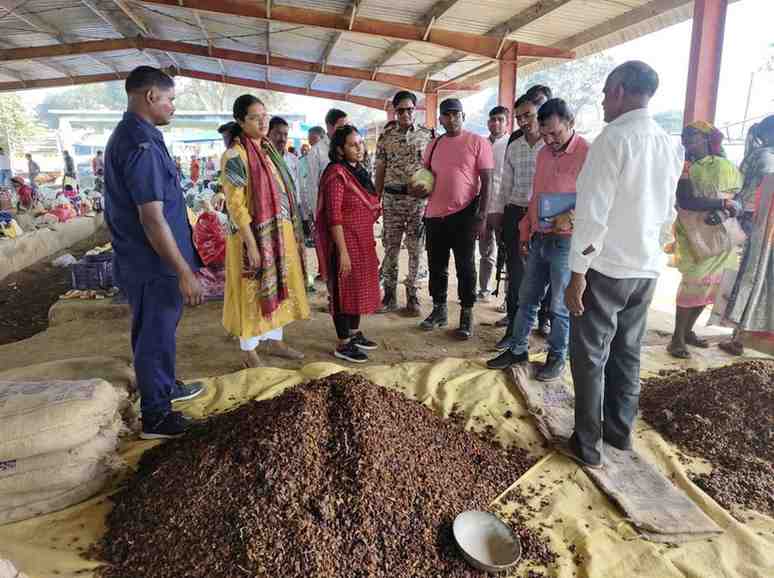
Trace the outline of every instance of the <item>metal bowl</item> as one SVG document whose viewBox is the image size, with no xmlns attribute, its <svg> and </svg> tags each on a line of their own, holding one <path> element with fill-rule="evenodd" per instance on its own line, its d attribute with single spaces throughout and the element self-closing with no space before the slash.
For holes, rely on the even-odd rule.
<svg viewBox="0 0 774 578">
<path fill-rule="evenodd" d="M 473 566 L 481 570 L 494 573 L 504 572 L 517 564 L 521 557 L 521 543 L 519 538 L 513 533 L 509 527 L 493 514 L 481 511 L 467 511 L 458 515 L 453 524 L 453 532 L 455 540 L 465 559 Z"/>
</svg>

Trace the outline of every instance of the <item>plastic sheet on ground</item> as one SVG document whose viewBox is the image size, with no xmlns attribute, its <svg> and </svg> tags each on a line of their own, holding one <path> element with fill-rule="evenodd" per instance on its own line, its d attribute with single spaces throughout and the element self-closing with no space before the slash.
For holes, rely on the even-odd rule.
<svg viewBox="0 0 774 578">
<path fill-rule="evenodd" d="M 754 512 L 744 512 L 744 522 L 738 521 L 690 482 L 676 449 L 640 420 L 635 431 L 635 448 L 678 485 L 725 532 L 717 537 L 679 545 L 653 543 L 640 537 L 621 512 L 595 485 L 578 466 L 544 447 L 543 439 L 517 391 L 504 372 L 486 370 L 481 360 L 444 359 L 432 364 L 412 363 L 355 369 L 378 383 L 399 390 L 446 416 L 454 409 L 467 415 L 466 426 L 474 430 L 491 424 L 502 440 L 515 441 L 542 459 L 513 485 L 526 489 L 533 486 L 537 491 L 531 500 L 541 511 L 528 524 L 543 527 L 559 557 L 556 566 L 543 570 L 546 576 L 565 578 L 580 576 L 613 578 L 732 577 L 759 578 L 774 576 L 774 519 Z M 0 559 L 7 558 L 32 578 L 71 578 L 88 576 L 97 563 L 79 556 L 104 530 L 104 518 L 109 509 L 108 491 L 75 507 L 35 519 L 0 527 Z M 279 394 L 290 386 L 344 369 L 332 363 L 315 363 L 298 370 L 268 368 L 240 372 L 207 380 L 208 392 L 180 408 L 198 417 L 229 409 L 250 398 L 265 399 Z M 645 373 L 681 366 L 659 349 L 645 351 L 642 368 Z M 122 457 L 134 465 L 143 451 L 159 442 L 132 441 L 122 448 Z M 730 361 L 715 351 L 696 355 L 691 364 L 698 369 Z M 82 377 L 90 377 L 90 371 L 104 372 L 104 364 L 92 368 L 85 358 L 82 362 Z M 707 471 L 707 465 L 695 460 L 689 466 L 698 471 Z M 35 368 L 23 368 L 24 376 L 34 376 Z M 527 575 L 524 566 L 510 576 Z M 505 502 L 505 512 L 519 505 Z M 42 371 L 55 371 L 55 364 L 49 364 Z M 573 560 L 582 558 L 579 567 Z M 13 371 L 3 374 L 11 378 Z"/>
</svg>

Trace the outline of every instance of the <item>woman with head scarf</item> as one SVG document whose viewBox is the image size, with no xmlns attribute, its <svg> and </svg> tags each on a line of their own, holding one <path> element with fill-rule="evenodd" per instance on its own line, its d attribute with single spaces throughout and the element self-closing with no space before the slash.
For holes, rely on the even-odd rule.
<svg viewBox="0 0 774 578">
<path fill-rule="evenodd" d="M 685 359 L 691 357 L 686 345 L 702 348 L 708 347 L 707 341 L 698 337 L 693 330 L 694 324 L 706 306 L 713 304 L 725 269 L 734 269 L 737 262 L 736 249 L 732 248 L 714 256 L 706 256 L 697 250 L 701 237 L 709 231 L 715 234 L 711 226 L 719 227 L 725 219 L 734 218 L 741 210 L 734 198 L 742 186 L 742 177 L 736 167 L 726 159 L 722 147 L 723 135 L 710 122 L 698 121 L 685 126 L 682 137 L 687 159 L 686 171 L 678 184 L 677 199 L 679 217 L 675 228 L 677 266 L 683 277 L 677 294 L 675 330 L 668 348 L 669 353 L 676 358 Z"/>
<path fill-rule="evenodd" d="M 321 276 L 327 281 L 330 307 L 339 342 L 334 352 L 335 357 L 356 363 L 368 361 L 366 350 L 377 349 L 377 344 L 365 337 L 360 328 L 360 316 L 374 313 L 381 305 L 378 271 L 379 265 L 372 228 L 380 213 L 380 203 L 370 175 L 363 165 L 364 149 L 362 138 L 355 127 L 345 126 L 336 130 L 331 142 L 329 155 L 331 162 L 324 171 L 320 181 L 316 218 L 316 245 Z"/>
<path fill-rule="evenodd" d="M 725 312 L 725 320 L 736 328 L 732 340 L 719 345 L 724 351 L 736 355 L 744 354 L 743 338 L 752 341 L 757 348 L 774 354 L 774 115 L 770 115 L 750 129 L 750 146 L 741 166 L 745 182 L 739 196 L 745 208 L 745 220 L 750 224 L 746 229 L 749 235 L 739 272 Z"/>
<path fill-rule="evenodd" d="M 269 117 L 261 100 L 251 95 L 241 95 L 234 103 L 233 112 L 237 127 L 233 128 L 231 146 L 223 155 L 221 177 L 230 223 L 230 233 L 226 246 L 226 282 L 223 319 L 225 329 L 239 338 L 244 367 L 258 367 L 261 363 L 259 352 L 300 360 L 304 355 L 288 346 L 283 342 L 283 327 L 296 320 L 308 318 L 310 313 L 305 289 L 302 235 L 293 183 L 282 157 L 267 138 Z"/>
</svg>

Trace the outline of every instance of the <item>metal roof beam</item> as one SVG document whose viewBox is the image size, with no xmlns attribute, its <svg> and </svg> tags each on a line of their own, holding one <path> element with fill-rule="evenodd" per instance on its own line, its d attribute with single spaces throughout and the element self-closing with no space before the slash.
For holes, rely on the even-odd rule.
<svg viewBox="0 0 774 578">
<path fill-rule="evenodd" d="M 495 59 L 500 49 L 500 42 L 498 38 L 462 32 L 433 28 L 425 40 L 425 26 L 398 23 L 359 17 L 352 22 L 351 32 L 385 38 L 415 42 L 426 42 L 485 58 Z M 281 5 L 273 5 L 271 13 L 271 21 L 281 22 L 337 31 L 350 31 L 350 16 L 312 9 Z M 253 0 L 142 0 L 147 4 L 154 4 L 178 7 L 182 5 L 186 7 L 222 14 L 255 18 L 268 20 L 266 5 L 257 3 Z M 528 56 L 567 58 L 574 57 L 571 52 L 525 43 L 519 43 L 519 53 Z"/>
<path fill-rule="evenodd" d="M 127 38 L 33 47 L 17 47 L 0 50 L 0 62 L 73 55 L 82 55 L 130 49 L 146 49 L 199 56 L 300 71 L 365 81 L 373 81 L 410 90 L 422 91 L 423 79 L 386 73 L 375 73 L 371 70 L 331 65 L 325 66 L 324 71 L 319 62 L 310 62 L 273 55 L 269 62 L 267 55 L 250 52 L 172 41 L 148 38 Z M 457 83 L 447 89 L 464 91 L 477 89 L 476 85 Z M 431 91 L 441 83 L 429 82 L 427 89 Z"/>
<path fill-rule="evenodd" d="M 123 37 L 129 37 L 134 36 L 135 32 L 119 21 L 109 13 L 96 5 L 93 0 L 81 0 L 81 3 L 87 7 L 94 14 L 113 29 L 117 33 Z M 141 51 L 146 58 L 155 66 L 160 68 L 161 64 L 156 56 L 147 52 Z M 150 30 L 143 24 L 142 28 L 135 23 L 141 34 L 146 34 L 145 30 Z M 109 66 L 111 66 L 106 63 L 102 63 Z"/>
<path fill-rule="evenodd" d="M 433 5 L 425 18 L 425 27 L 423 35 L 423 40 L 427 41 L 431 31 L 436 22 L 454 8 L 462 0 L 442 0 Z"/>
<path fill-rule="evenodd" d="M 607 36 L 639 24 L 664 13 L 692 3 L 694 0 L 653 0 L 616 17 L 601 23 L 577 34 L 556 43 L 552 47 L 564 50 L 576 50 L 584 45 L 601 39 Z M 467 78 L 467 82 L 479 83 L 489 80 L 497 75 L 496 71 L 490 70 Z M 520 62 L 521 67 L 539 62 L 542 58 L 528 58 Z"/>
<path fill-rule="evenodd" d="M 497 26 L 488 31 L 487 35 L 503 37 L 507 37 L 520 29 L 536 20 L 545 16 L 574 0 L 541 0 L 523 10 L 504 23 Z"/>
<path fill-rule="evenodd" d="M 492 28 L 487 32 L 487 36 L 498 37 L 500 42 L 497 54 L 498 59 L 503 53 L 509 44 L 508 37 L 515 32 L 534 21 L 547 15 L 573 0 L 542 0 L 528 7 L 515 15 L 506 22 Z M 445 66 L 434 65 L 425 74 L 432 76 L 446 68 L 460 61 L 465 57 L 465 53 L 454 53 L 450 62 Z M 449 82 L 460 80 L 489 66 L 489 64 L 484 64 L 456 77 Z"/>
<path fill-rule="evenodd" d="M 113 0 L 113 3 L 136 25 L 143 35 L 150 35 L 151 31 L 145 22 L 135 13 L 133 9 L 129 7 L 125 0 Z"/>
<path fill-rule="evenodd" d="M 116 75 L 112 73 L 108 74 L 100 74 L 94 75 L 78 76 L 50 79 L 26 79 L 22 81 L 14 82 L 0 82 L 0 92 L 14 91 L 27 89 L 42 88 L 65 86 L 96 83 L 116 80 Z M 128 72 L 119 72 L 118 75 L 121 79 L 128 77 Z"/>
<path fill-rule="evenodd" d="M 351 96 L 341 93 L 315 90 L 309 90 L 302 87 L 297 87 L 262 81 L 237 77 L 227 76 L 225 80 L 226 83 L 266 90 L 273 90 L 279 92 L 312 96 L 334 100 L 350 102 L 373 108 L 380 110 L 384 110 L 385 102 L 383 99 Z M 182 69 L 177 72 L 179 76 L 214 81 L 221 81 L 218 75 L 210 73 L 185 69 Z M 2 84 L 0 84 L 1 91 Z"/>
</svg>

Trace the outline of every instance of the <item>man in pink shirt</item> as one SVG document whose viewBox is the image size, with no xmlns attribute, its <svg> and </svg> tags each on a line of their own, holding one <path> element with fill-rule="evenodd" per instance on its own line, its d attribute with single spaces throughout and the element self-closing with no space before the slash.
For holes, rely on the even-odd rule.
<svg viewBox="0 0 774 578">
<path fill-rule="evenodd" d="M 449 255 L 453 252 L 457 274 L 459 299 L 462 304 L 459 327 L 456 334 L 460 339 L 470 339 L 473 331 L 473 308 L 476 297 L 475 241 L 486 231 L 488 205 L 495 163 L 492 148 L 487 139 L 463 129 L 465 117 L 460 100 L 451 98 L 443 101 L 440 106 L 440 121 L 446 132 L 429 144 L 425 151 L 423 163 L 436 176 L 432 192 L 420 188 L 413 190 L 413 194 L 429 196 L 425 217 L 426 242 L 430 275 L 429 288 L 433 301 L 433 312 L 419 325 L 427 331 L 448 325 L 447 303 Z"/>
<path fill-rule="evenodd" d="M 519 297 L 519 309 L 509 329 L 512 338 L 510 348 L 486 364 L 492 369 L 502 369 L 528 361 L 529 334 L 534 324 L 540 304 L 549 286 L 552 292 L 551 313 L 552 319 L 547 360 L 537 373 L 536 379 L 547 381 L 560 377 L 564 368 L 569 339 L 570 318 L 563 296 L 571 277 L 569 262 L 570 241 L 573 230 L 574 204 L 577 177 L 581 172 L 589 147 L 588 143 L 574 131 L 574 115 L 563 99 L 550 99 L 538 110 L 538 120 L 545 145 L 538 154 L 531 198 L 527 213 L 519 223 L 521 252 L 528 256 L 526 270 Z"/>
</svg>

